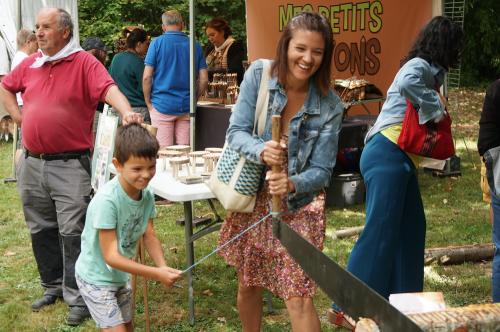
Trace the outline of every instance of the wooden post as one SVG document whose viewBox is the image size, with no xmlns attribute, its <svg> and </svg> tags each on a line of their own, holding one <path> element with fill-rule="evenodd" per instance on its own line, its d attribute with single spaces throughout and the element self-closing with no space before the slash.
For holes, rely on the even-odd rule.
<svg viewBox="0 0 500 332">
<path fill-rule="evenodd" d="M 131 324 L 132 322 L 132 330 L 134 330 L 135 307 L 136 296 L 137 284 L 137 276 L 134 274 L 132 274 L 131 277 L 132 297 L 131 309 L 132 317 Z M 138 261 L 139 258 L 138 251 L 135 258 L 135 261 Z"/>
<path fill-rule="evenodd" d="M 150 332 L 150 319 L 149 315 L 148 294 L 148 279 L 145 277 L 143 277 L 143 295 L 145 319 L 145 328 L 146 332 Z M 143 235 L 140 239 L 139 246 L 139 255 L 140 263 L 144 265 L 145 265 L 145 251 L 144 238 Z"/>
<path fill-rule="evenodd" d="M 150 322 L 148 300 L 148 289 L 147 278 L 143 277 L 143 298 L 144 302 L 145 324 L 146 325 L 145 330 L 148 332 L 150 332 Z M 132 296 L 132 302 L 131 306 L 132 314 L 132 327 L 134 327 L 135 307 L 136 296 L 137 288 L 137 275 L 132 274 L 131 278 Z M 137 249 L 137 253 L 135 259 L 135 261 L 141 264 L 145 264 L 145 254 L 144 237 L 141 237 L 138 244 Z"/>
</svg>

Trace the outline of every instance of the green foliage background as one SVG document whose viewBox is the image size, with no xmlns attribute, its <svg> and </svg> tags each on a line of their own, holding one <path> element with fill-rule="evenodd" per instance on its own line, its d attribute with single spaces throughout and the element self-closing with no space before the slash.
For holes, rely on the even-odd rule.
<svg viewBox="0 0 500 332">
<path fill-rule="evenodd" d="M 161 16 L 164 11 L 177 8 L 182 14 L 188 31 L 189 17 L 189 2 L 185 0 L 109 0 L 78 0 L 80 36 L 82 41 L 89 36 L 98 36 L 109 46 L 114 46 L 116 41 L 120 38 L 122 29 L 127 26 L 143 24 L 146 30 L 153 36 L 161 35 Z M 204 26 L 213 17 L 220 16 L 229 22 L 236 39 L 246 41 L 245 20 L 245 5 L 244 0 L 196 0 L 196 8 L 195 27 L 197 40 L 204 46 L 207 42 Z"/>
<path fill-rule="evenodd" d="M 464 22 L 464 29 L 466 37 L 466 44 L 462 60 L 463 85 L 468 86 L 472 86 L 483 83 L 487 83 L 500 78 L 500 0 L 466 0 L 466 4 Z"/>
<path fill-rule="evenodd" d="M 108 46 L 113 46 L 120 36 L 122 30 L 125 26 L 143 24 L 145 28 L 153 37 L 161 34 L 161 14 L 167 9 L 177 9 L 182 13 L 187 26 L 189 22 L 189 1 L 183 0 L 78 0 L 80 33 L 82 41 L 89 36 L 100 36 Z M 464 28 L 466 35 L 466 45 L 462 60 L 462 86 L 482 86 L 500 77 L 500 0 L 465 0 L 465 9 Z M 207 42 L 203 27 L 207 21 L 216 16 L 221 16 L 229 22 L 235 37 L 241 41 L 246 41 L 245 20 L 245 0 L 196 0 L 196 38 L 204 46 Z"/>
</svg>

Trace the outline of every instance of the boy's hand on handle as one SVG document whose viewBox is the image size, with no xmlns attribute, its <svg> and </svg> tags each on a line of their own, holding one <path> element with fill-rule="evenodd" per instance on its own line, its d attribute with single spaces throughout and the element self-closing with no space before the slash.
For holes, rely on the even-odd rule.
<svg viewBox="0 0 500 332">
<path fill-rule="evenodd" d="M 264 148 L 261 154 L 261 159 L 266 165 L 271 166 L 278 166 L 282 165 L 285 159 L 285 152 L 286 146 L 283 142 L 279 143 L 274 141 L 266 141 L 264 144 Z"/>
<path fill-rule="evenodd" d="M 162 284 L 168 288 L 169 288 L 178 280 L 182 277 L 182 271 L 166 266 L 162 267 L 158 267 L 158 273 L 157 280 L 161 282 Z"/>
</svg>

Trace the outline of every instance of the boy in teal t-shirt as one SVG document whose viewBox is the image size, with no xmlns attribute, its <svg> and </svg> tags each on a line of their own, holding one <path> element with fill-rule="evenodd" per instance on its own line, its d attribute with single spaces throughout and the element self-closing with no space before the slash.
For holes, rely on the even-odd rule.
<svg viewBox="0 0 500 332">
<path fill-rule="evenodd" d="M 162 247 L 155 233 L 152 220 L 155 216 L 154 195 L 147 187 L 156 170 L 156 158 L 159 147 L 157 140 L 138 124 L 131 124 L 119 128 L 116 139 L 113 163 L 117 171 L 118 175 L 101 188 L 89 205 L 84 229 L 81 241 L 81 252 L 75 267 L 77 283 L 81 294 L 93 318 L 101 329 L 120 327 L 128 331 L 132 331 L 131 293 L 129 278 L 131 273 L 160 281 L 168 288 L 181 277 L 181 271 L 168 267 L 164 259 Z M 136 252 L 137 242 L 144 235 L 144 245 L 157 267 L 146 266 L 132 260 Z"/>
</svg>

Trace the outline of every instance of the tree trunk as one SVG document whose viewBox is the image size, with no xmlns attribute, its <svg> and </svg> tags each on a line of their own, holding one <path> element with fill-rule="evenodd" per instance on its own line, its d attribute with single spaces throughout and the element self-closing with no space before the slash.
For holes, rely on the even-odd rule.
<svg viewBox="0 0 500 332">
<path fill-rule="evenodd" d="M 500 330 L 500 304 L 481 304 L 479 305 L 472 305 L 464 307 L 446 309 L 446 310 L 414 314 L 406 315 L 411 319 L 425 332 L 495 332 Z M 379 332 L 379 329 L 375 322 L 369 319 L 363 318 L 357 322 L 355 332 Z"/>
<path fill-rule="evenodd" d="M 494 332 L 500 330 L 500 304 L 482 304 L 456 308 L 451 308 L 441 311 L 416 314 L 409 314 L 408 317 L 410 318 L 426 332 L 463 332 L 467 331 L 471 332 L 475 331 L 480 332 Z"/>
<path fill-rule="evenodd" d="M 435 262 L 440 265 L 459 264 L 466 262 L 472 262 L 492 259 L 494 252 L 494 245 L 490 243 L 490 244 L 469 245 L 461 246 L 453 246 L 442 248 L 435 248 L 427 249 L 424 256 L 425 266 Z"/>
</svg>

